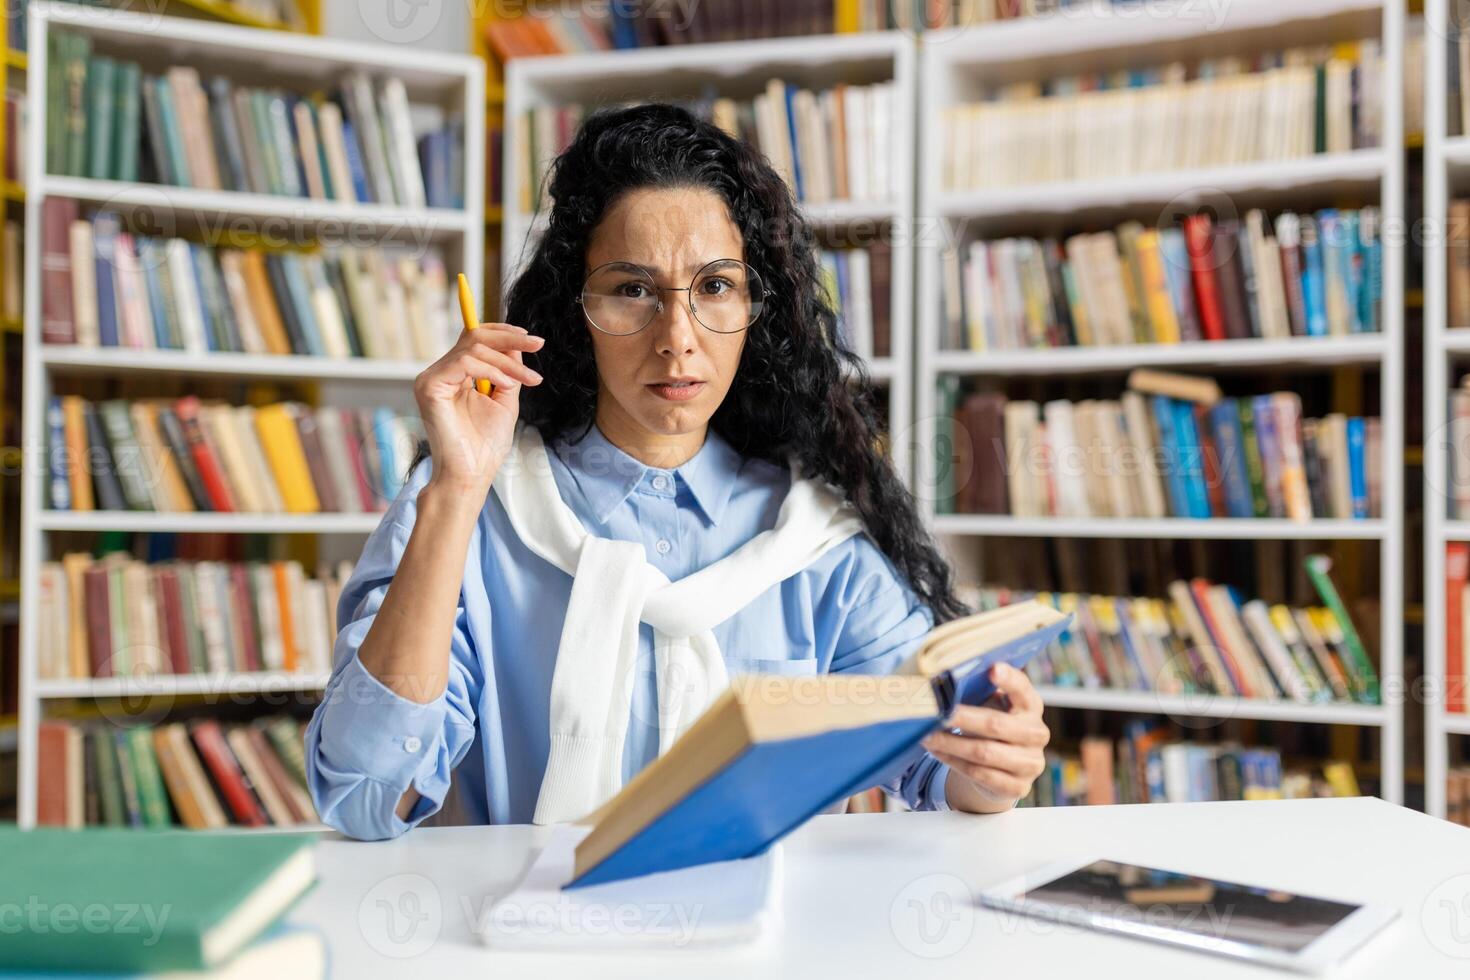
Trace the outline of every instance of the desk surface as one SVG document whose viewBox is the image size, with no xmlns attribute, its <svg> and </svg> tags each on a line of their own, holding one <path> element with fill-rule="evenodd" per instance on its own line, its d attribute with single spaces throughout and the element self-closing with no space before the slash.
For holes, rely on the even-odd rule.
<svg viewBox="0 0 1470 980">
<path fill-rule="evenodd" d="M 504 953 L 481 946 L 469 930 L 482 908 L 510 889 L 546 832 L 530 826 L 417 829 L 392 842 L 361 843 L 333 837 L 317 845 L 320 883 L 291 917 L 326 934 L 333 977 L 456 976 L 566 978 L 670 976 L 775 980 L 780 977 L 1064 977 L 1284 977 L 1288 974 L 1150 943 L 996 913 L 965 901 L 968 893 L 1048 862 L 1098 855 L 1347 900 L 1387 903 L 1400 909 L 1400 919 L 1361 950 L 1338 975 L 1349 978 L 1470 976 L 1470 831 L 1372 798 L 1361 799 L 1022 809 L 991 817 L 938 813 L 819 816 L 785 840 L 784 906 L 779 934 L 760 945 L 736 949 L 607 954 Z"/>
</svg>

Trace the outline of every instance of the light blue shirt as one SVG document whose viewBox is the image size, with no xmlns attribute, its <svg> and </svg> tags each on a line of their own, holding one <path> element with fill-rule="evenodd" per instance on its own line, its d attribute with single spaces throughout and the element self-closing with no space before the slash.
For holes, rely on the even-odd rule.
<svg viewBox="0 0 1470 980">
<path fill-rule="evenodd" d="M 333 672 L 306 734 L 306 759 L 311 793 L 323 822 L 355 838 L 378 839 L 396 837 L 441 807 L 453 777 L 471 818 L 482 823 L 530 823 L 549 752 L 549 694 L 573 578 L 523 546 L 493 491 L 487 498 L 470 540 L 452 638 L 447 691 L 424 705 L 390 691 L 362 666 L 356 654 L 388 590 L 415 523 L 417 492 L 427 483 L 431 461 L 424 461 L 409 478 L 369 540 L 340 597 Z M 773 527 L 791 481 L 788 469 L 742 455 L 711 429 L 698 453 L 674 470 L 650 467 L 611 444 L 594 423 L 580 440 L 550 442 L 551 467 L 562 497 L 591 535 L 643 543 L 648 559 L 673 582 L 725 557 L 762 531 Z M 712 630 L 731 672 L 802 674 L 824 672 L 891 673 L 933 626 L 932 613 L 866 532 L 835 546 L 815 562 L 765 592 Z M 652 626 L 642 623 L 632 712 L 622 767 L 625 781 L 657 757 L 658 739 Z M 945 809 L 947 767 L 917 746 L 883 787 L 913 809 Z M 421 796 L 406 822 L 395 814 L 395 806 L 411 784 Z"/>
</svg>

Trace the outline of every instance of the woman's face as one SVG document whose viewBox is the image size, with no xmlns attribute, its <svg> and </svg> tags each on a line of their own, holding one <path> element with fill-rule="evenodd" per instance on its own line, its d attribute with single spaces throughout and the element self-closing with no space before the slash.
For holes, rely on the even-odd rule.
<svg viewBox="0 0 1470 980">
<path fill-rule="evenodd" d="M 586 273 L 610 262 L 626 262 L 647 269 L 657 287 L 677 287 L 658 291 L 663 307 L 640 332 L 613 336 L 587 323 L 600 379 L 597 412 L 598 423 L 610 437 L 616 432 L 634 438 L 702 433 L 733 382 L 748 331 L 721 333 L 708 329 L 691 315 L 685 290 L 694 275 L 714 259 L 744 260 L 743 239 L 722 198 L 705 189 L 647 189 L 630 192 L 618 199 L 592 233 L 586 256 Z M 693 378 L 696 383 L 682 390 L 660 389 L 659 384 L 673 378 Z M 622 285 L 622 291 L 638 294 L 638 286 Z"/>
</svg>

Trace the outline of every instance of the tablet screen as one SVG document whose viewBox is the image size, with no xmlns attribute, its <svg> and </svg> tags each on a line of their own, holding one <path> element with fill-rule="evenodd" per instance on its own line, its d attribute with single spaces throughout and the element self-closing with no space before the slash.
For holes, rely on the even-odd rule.
<svg viewBox="0 0 1470 980">
<path fill-rule="evenodd" d="M 1021 903 L 1039 902 L 1082 916 L 1129 920 L 1150 926 L 1290 953 L 1298 952 L 1358 910 L 1359 906 L 1174 872 L 1108 861 L 1097 861 L 1014 896 Z"/>
</svg>

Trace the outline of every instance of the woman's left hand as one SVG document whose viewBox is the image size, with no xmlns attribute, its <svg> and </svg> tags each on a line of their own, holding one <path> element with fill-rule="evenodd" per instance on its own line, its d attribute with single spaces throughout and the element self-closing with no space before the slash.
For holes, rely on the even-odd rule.
<svg viewBox="0 0 1470 980">
<path fill-rule="evenodd" d="M 1000 693 L 984 706 L 958 705 L 940 730 L 926 738 L 922 744 L 938 759 L 951 767 L 945 788 L 949 808 L 982 814 L 1006 811 L 1028 793 L 1035 779 L 1045 771 L 1044 749 L 1051 735 L 1042 718 L 1043 702 L 1025 673 L 1004 663 L 992 668 L 991 678 Z M 1006 711 L 999 699 L 1003 694 L 1011 706 Z M 964 734 L 953 734 L 950 729 L 960 729 Z"/>
</svg>

